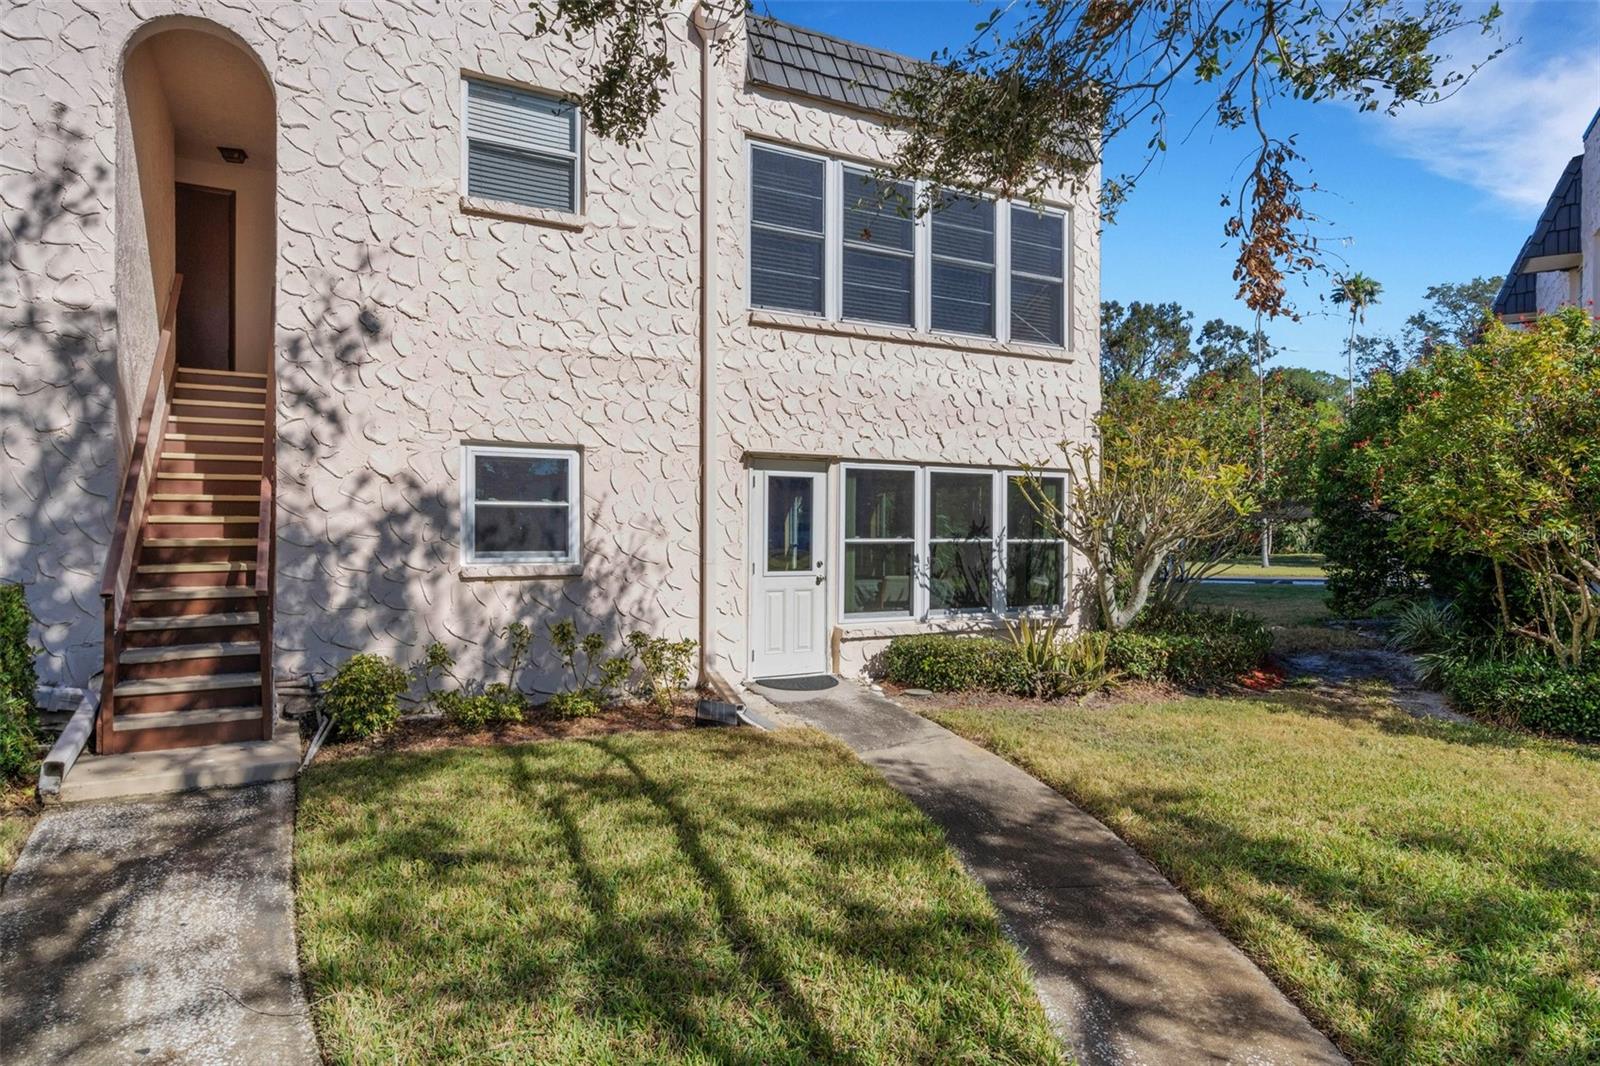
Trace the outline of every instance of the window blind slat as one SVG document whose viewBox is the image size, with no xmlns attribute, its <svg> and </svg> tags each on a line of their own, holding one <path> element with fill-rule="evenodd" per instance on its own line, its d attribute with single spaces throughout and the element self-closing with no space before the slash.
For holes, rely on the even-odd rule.
<svg viewBox="0 0 1600 1066">
<path fill-rule="evenodd" d="M 822 315 L 824 311 L 825 164 L 820 160 L 757 148 L 751 151 L 751 301 L 753 306 Z"/>
<path fill-rule="evenodd" d="M 821 237 L 809 237 L 755 228 L 752 230 L 751 293 L 752 303 L 758 307 L 821 314 L 823 306 L 823 242 Z"/>
</svg>

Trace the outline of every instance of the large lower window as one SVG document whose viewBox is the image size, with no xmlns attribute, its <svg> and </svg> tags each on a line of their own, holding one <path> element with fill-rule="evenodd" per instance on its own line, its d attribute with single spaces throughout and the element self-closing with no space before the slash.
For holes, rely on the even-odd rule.
<svg viewBox="0 0 1600 1066">
<path fill-rule="evenodd" d="M 844 476 L 844 615 L 849 616 L 910 615 L 914 609 L 914 574 L 916 527 L 916 471 L 908 468 L 848 468 Z"/>
<path fill-rule="evenodd" d="M 751 248 L 750 281 L 752 306 L 820 315 L 824 312 L 826 165 L 822 159 L 754 146 L 751 150 Z"/>
<path fill-rule="evenodd" d="M 496 446 L 468 445 L 464 457 L 464 557 L 468 563 L 532 562 L 577 563 L 579 552 L 578 508 L 579 492 L 577 451 Z"/>
<path fill-rule="evenodd" d="M 986 472 L 978 473 L 934 471 L 929 476 L 929 608 L 935 610 L 962 610 L 989 609 L 993 603 L 991 564 L 993 553 L 993 474 Z"/>
<path fill-rule="evenodd" d="M 1053 536 L 1049 514 L 1060 514 L 1065 502 L 1065 479 L 1057 476 L 1031 478 L 1021 474 L 1007 477 L 1006 501 L 1005 558 L 1005 604 L 1010 609 L 1056 607 L 1062 605 L 1065 587 L 1065 543 Z"/>
<path fill-rule="evenodd" d="M 580 195 L 581 114 L 573 104 L 529 91 L 467 78 L 465 106 L 466 161 L 465 188 L 468 196 L 570 213 L 578 210 Z"/>
</svg>

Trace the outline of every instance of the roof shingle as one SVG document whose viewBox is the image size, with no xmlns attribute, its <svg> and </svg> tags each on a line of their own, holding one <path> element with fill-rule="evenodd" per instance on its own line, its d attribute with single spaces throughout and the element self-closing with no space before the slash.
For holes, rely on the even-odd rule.
<svg viewBox="0 0 1600 1066">
<path fill-rule="evenodd" d="M 890 95 L 907 81 L 919 62 L 897 54 L 855 44 L 769 18 L 751 17 L 748 22 L 749 56 L 748 78 L 751 82 L 868 111 L 887 113 Z"/>
</svg>

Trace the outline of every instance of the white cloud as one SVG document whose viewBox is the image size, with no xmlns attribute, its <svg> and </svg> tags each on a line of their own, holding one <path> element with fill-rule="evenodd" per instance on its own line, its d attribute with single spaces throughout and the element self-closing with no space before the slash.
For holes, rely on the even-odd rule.
<svg viewBox="0 0 1600 1066">
<path fill-rule="evenodd" d="M 1582 133 L 1600 104 L 1600 51 L 1591 32 L 1557 42 L 1560 54 L 1541 53 L 1526 45 L 1516 46 L 1491 62 L 1454 95 L 1436 104 L 1409 107 L 1393 118 L 1381 120 L 1380 136 L 1399 154 L 1416 160 L 1433 172 L 1481 190 L 1519 209 L 1541 209 L 1569 158 L 1582 151 Z M 1525 19 L 1541 5 L 1518 5 L 1524 25 L 1507 27 L 1509 38 L 1537 29 Z"/>
</svg>

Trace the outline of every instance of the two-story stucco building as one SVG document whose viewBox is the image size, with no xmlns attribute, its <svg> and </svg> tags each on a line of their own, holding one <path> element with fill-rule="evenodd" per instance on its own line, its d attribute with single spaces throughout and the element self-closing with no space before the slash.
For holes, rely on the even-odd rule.
<svg viewBox="0 0 1600 1066">
<path fill-rule="evenodd" d="M 1566 306 L 1586 307 L 1593 313 L 1600 305 L 1600 110 L 1583 133 L 1583 151 L 1568 162 L 1530 235 L 1509 270 L 1494 303 L 1493 312 L 1505 321 L 1518 324 Z"/>
<path fill-rule="evenodd" d="M 322 675 L 359 650 L 411 661 L 435 638 L 453 646 L 469 671 L 497 657 L 500 627 L 568 618 L 615 636 L 636 627 L 701 641 L 708 671 L 728 680 L 860 670 L 891 635 L 1067 603 L 1071 562 L 1062 544 L 1038 538 L 1012 478 L 1021 464 L 1061 464 L 1060 443 L 1085 439 L 1097 402 L 1098 233 L 1093 193 L 1061 190 L 1038 206 L 960 197 L 935 214 L 906 218 L 867 177 L 894 149 L 882 108 L 909 61 L 793 27 L 739 16 L 718 26 L 690 3 L 669 25 L 671 67 L 660 112 L 630 148 L 592 135 L 572 102 L 592 67 L 593 43 L 537 36 L 522 0 L 470 3 L 5 2 L 2 342 L 3 578 L 27 584 L 49 681 L 84 686 L 107 670 L 98 739 L 110 751 L 243 739 L 270 731 L 273 681 Z M 526 683 L 549 692 L 558 681 L 547 654 Z"/>
</svg>

